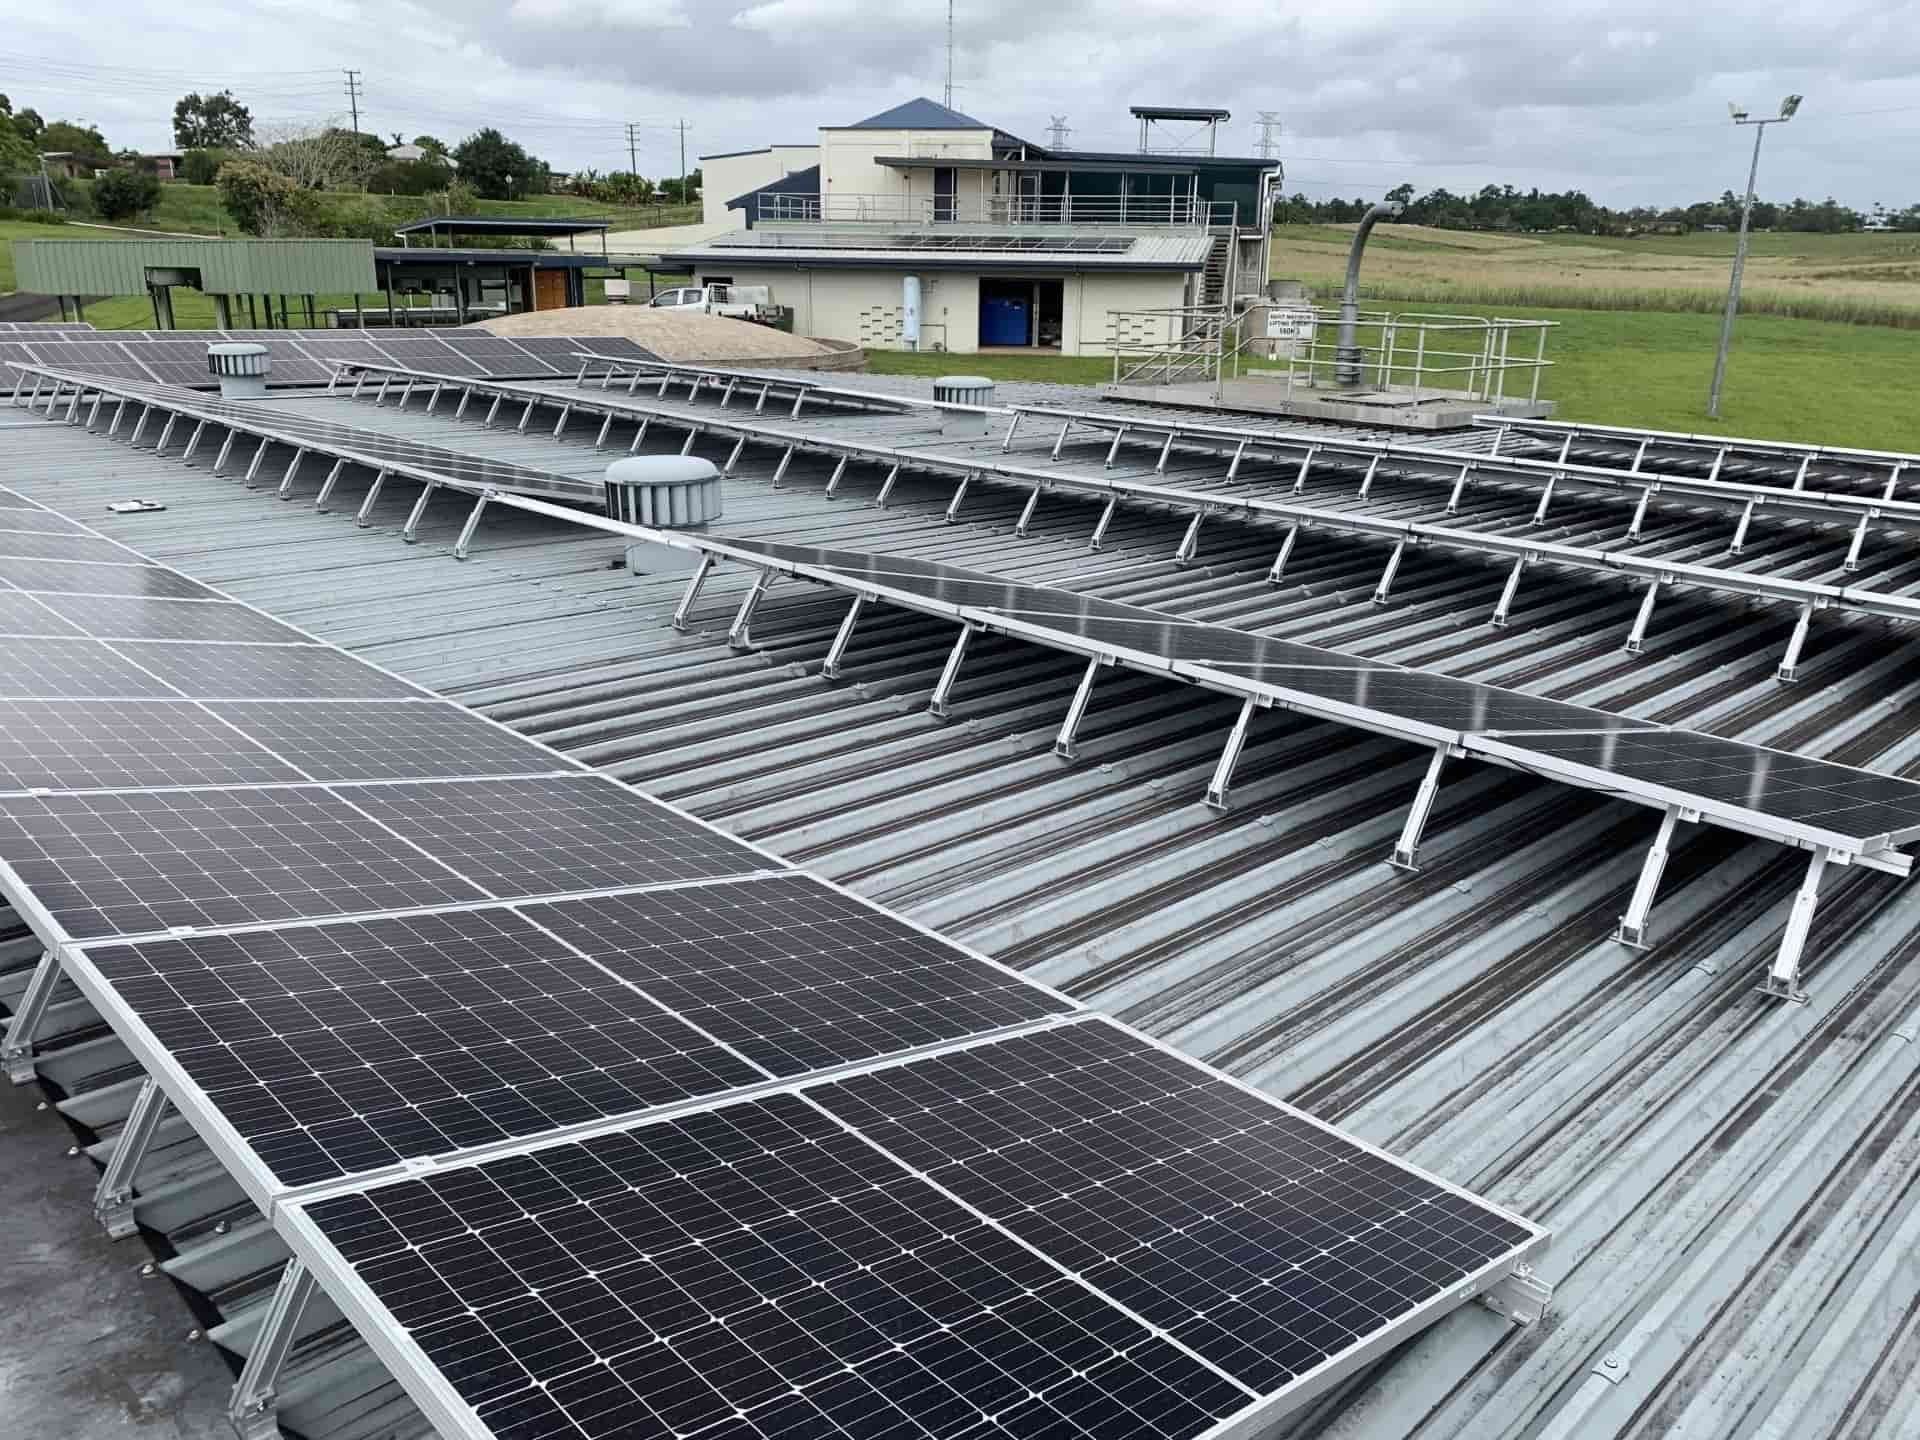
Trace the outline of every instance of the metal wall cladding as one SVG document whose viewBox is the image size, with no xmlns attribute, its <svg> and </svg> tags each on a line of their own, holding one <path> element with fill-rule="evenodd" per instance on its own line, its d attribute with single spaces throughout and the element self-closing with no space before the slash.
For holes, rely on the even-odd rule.
<svg viewBox="0 0 1920 1440">
<path fill-rule="evenodd" d="M 372 243 L 365 240 L 92 240 L 40 239 L 13 242 L 19 288 L 33 294 L 145 294 L 147 271 L 154 268 L 199 270 L 203 292 L 222 294 L 308 294 L 375 293 L 379 287 L 374 273 Z"/>
</svg>

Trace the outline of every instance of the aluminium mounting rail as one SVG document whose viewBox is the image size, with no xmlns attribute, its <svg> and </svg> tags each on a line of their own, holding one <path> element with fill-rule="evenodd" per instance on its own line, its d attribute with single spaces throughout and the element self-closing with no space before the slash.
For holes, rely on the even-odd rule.
<svg viewBox="0 0 1920 1440">
<path fill-rule="evenodd" d="M 736 441 L 725 469 L 730 474 L 749 441 L 783 451 L 780 477 L 793 454 L 805 452 L 837 457 L 844 463 L 828 486 L 832 494 L 847 460 L 860 460 L 896 473 L 902 467 L 952 476 L 958 484 L 947 518 L 954 519 L 971 481 L 979 479 L 1020 486 L 1030 493 L 1016 533 L 1025 534 L 1040 496 L 1047 491 L 1079 493 L 1110 502 L 1091 544 L 1095 549 L 1117 500 L 1177 509 L 1193 516 L 1175 557 L 1182 564 L 1194 558 L 1200 522 L 1209 516 L 1268 521 L 1287 529 L 1268 580 L 1279 583 L 1299 529 L 1312 529 L 1382 540 L 1392 546 L 1375 598 L 1385 604 L 1407 546 L 1428 546 L 1512 563 L 1505 587 L 1489 619 L 1496 627 L 1506 623 L 1523 571 L 1541 561 L 1643 585 L 1645 591 L 1623 648 L 1640 654 L 1658 589 L 1677 584 L 1788 604 L 1798 610 L 1776 676 L 1793 681 L 1814 612 L 1833 608 L 1893 620 L 1920 620 L 1920 598 L 1856 585 L 1836 586 L 1722 566 L 1387 517 L 1308 503 L 1187 488 L 1055 465 L 1023 465 L 1000 457 L 827 434 L 791 417 L 760 419 L 745 407 L 728 413 L 689 410 L 658 400 L 434 375 L 409 369 L 347 362 L 341 365 L 359 393 L 370 375 L 384 377 L 373 394 L 383 396 L 398 379 L 404 395 L 418 388 L 452 388 L 464 397 L 456 414 L 468 412 L 471 395 L 492 396 L 489 419 L 510 402 L 524 430 L 540 406 L 559 411 L 556 435 L 573 414 L 603 417 L 594 444 L 605 446 L 614 419 L 636 423 L 635 447 L 653 422 L 687 431 L 690 442 L 704 432 Z M 1123 424 L 1159 436 L 1173 433 L 1165 423 Z M 1456 471 L 1477 457 L 1450 454 L 1447 463 Z M 1283 440 L 1274 443 L 1324 448 L 1324 443 Z M 758 403 L 756 389 L 749 386 L 743 398 Z M 1240 468 L 1237 457 L 1229 467 L 1229 478 Z M 1157 447 L 1164 458 L 1171 437 Z"/>
</svg>

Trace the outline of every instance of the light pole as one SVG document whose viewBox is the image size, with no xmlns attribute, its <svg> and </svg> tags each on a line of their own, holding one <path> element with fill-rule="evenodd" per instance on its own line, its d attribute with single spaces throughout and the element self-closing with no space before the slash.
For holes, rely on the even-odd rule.
<svg viewBox="0 0 1920 1440">
<path fill-rule="evenodd" d="M 1709 398 L 1708 413 L 1711 418 L 1718 418 L 1728 352 L 1739 301 L 1760 150 L 1766 126 L 1791 120 L 1804 97 L 1796 94 L 1783 98 L 1778 116 L 1753 120 L 1739 104 L 1729 103 L 1729 109 L 1735 125 L 1753 125 L 1756 129 L 1755 145 L 1743 205 L 1733 264 Z"/>
</svg>

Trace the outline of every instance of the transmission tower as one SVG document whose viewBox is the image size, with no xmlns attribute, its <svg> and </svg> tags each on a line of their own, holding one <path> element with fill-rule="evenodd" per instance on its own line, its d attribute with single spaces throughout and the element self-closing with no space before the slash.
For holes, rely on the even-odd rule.
<svg viewBox="0 0 1920 1440">
<path fill-rule="evenodd" d="M 1048 129 L 1051 148 L 1057 150 L 1065 149 L 1067 138 L 1073 132 L 1066 122 L 1066 115 L 1052 115 Z"/>
<path fill-rule="evenodd" d="M 1257 152 L 1263 159 L 1279 159 L 1279 137 L 1281 130 L 1281 121 L 1276 111 L 1260 111 L 1255 124 L 1261 135 L 1257 144 Z"/>
</svg>

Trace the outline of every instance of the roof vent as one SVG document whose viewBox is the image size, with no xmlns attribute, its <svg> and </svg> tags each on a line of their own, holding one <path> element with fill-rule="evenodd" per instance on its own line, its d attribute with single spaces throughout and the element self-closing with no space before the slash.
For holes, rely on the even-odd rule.
<svg viewBox="0 0 1920 1440">
<path fill-rule="evenodd" d="M 232 400 L 264 398 L 267 392 L 267 379 L 271 370 L 271 359 L 266 346 L 253 343 L 219 343 L 207 347 L 208 372 L 219 380 L 222 398 Z"/>
<path fill-rule="evenodd" d="M 933 387 L 933 396 L 936 402 L 957 406 L 990 407 L 994 404 L 995 385 L 992 379 L 977 376 L 952 375 L 936 378 Z M 941 429 L 942 434 L 985 434 L 988 424 L 987 414 L 966 410 L 947 410 L 942 412 Z"/>
<path fill-rule="evenodd" d="M 604 476 L 606 513 L 611 519 L 656 529 L 701 530 L 722 515 L 721 473 L 712 462 L 695 456 L 655 455 L 628 457 L 608 465 Z M 630 545 L 627 552 L 628 569 L 639 574 L 684 573 L 698 565 L 698 553 L 655 542 L 641 541 Z"/>
</svg>

